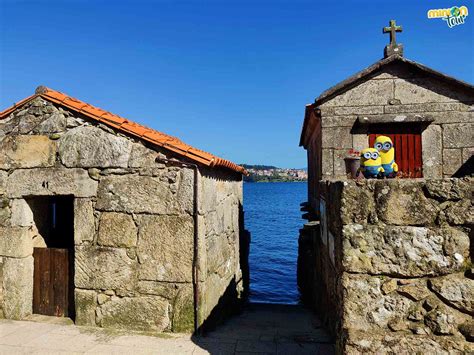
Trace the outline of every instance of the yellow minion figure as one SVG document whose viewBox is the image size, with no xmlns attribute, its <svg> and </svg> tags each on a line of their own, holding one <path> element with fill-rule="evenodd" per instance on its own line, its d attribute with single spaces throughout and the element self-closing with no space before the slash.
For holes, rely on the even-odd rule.
<svg viewBox="0 0 474 355">
<path fill-rule="evenodd" d="M 393 177 L 397 174 L 398 170 L 398 166 L 395 160 L 395 151 L 392 140 L 386 136 L 378 136 L 375 141 L 374 148 L 377 149 L 380 155 L 381 159 L 382 166 L 384 170 L 384 177 Z"/>
<path fill-rule="evenodd" d="M 379 176 L 379 174 L 384 172 L 382 165 L 380 156 L 378 151 L 374 148 L 366 148 L 361 151 L 361 155 L 360 166 L 358 173 L 362 172 L 365 178 L 375 178 Z"/>
</svg>

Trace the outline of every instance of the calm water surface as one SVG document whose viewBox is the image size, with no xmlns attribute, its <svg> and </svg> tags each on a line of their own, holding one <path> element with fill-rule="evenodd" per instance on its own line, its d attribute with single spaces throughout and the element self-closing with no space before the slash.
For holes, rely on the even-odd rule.
<svg viewBox="0 0 474 355">
<path fill-rule="evenodd" d="M 298 238 L 298 232 L 304 222 L 301 217 L 300 203 L 307 200 L 307 183 L 244 183 L 244 204 L 246 229 L 251 232 L 251 240 L 249 261 L 250 265 L 250 302 L 258 302 L 296 304 L 299 299 L 299 293 L 297 289 L 296 273 Z"/>
</svg>

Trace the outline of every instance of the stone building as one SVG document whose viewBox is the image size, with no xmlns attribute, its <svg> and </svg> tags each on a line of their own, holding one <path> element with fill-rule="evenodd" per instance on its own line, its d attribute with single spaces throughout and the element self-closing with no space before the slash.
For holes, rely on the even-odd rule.
<svg viewBox="0 0 474 355">
<path fill-rule="evenodd" d="M 337 340 L 337 352 L 342 353 L 469 353 L 474 352 L 474 271 L 472 267 L 474 210 L 472 203 L 474 191 L 473 178 L 474 124 L 474 86 L 447 76 L 403 57 L 403 47 L 393 41 L 385 49 L 385 58 L 323 93 L 311 105 L 307 105 L 300 144 L 307 150 L 309 171 L 308 202 L 303 205 L 308 221 L 301 231 L 299 241 L 298 282 L 304 301 L 319 312 L 324 322 Z M 402 172 L 398 179 L 373 179 L 351 180 L 346 174 L 344 159 L 350 149 L 360 150 L 368 146 L 378 134 L 392 135 L 397 150 L 395 159 Z"/>
<path fill-rule="evenodd" d="M 244 290 L 246 263 L 242 215 L 242 175 L 246 171 L 235 164 L 189 146 L 175 138 L 140 125 L 45 87 L 39 87 L 34 94 L 0 113 L 0 316 L 13 319 L 25 319 L 33 313 L 71 317 L 77 324 L 154 331 L 191 331 L 205 322 L 217 306 L 236 304 L 242 297 Z"/>
<path fill-rule="evenodd" d="M 350 149 L 360 150 L 369 146 L 369 142 L 378 134 L 390 135 L 395 137 L 394 145 L 397 150 L 395 158 L 403 174 L 410 177 L 441 178 L 468 174 L 463 169 L 469 169 L 473 172 L 472 155 L 474 151 L 474 86 L 441 73 L 404 57 L 402 50 L 386 57 L 322 93 L 313 103 L 306 106 L 304 121 L 300 143 L 307 151 L 308 161 L 308 201 L 315 212 L 319 210 L 319 200 L 318 181 L 331 178 L 343 178 L 346 174 L 344 158 L 348 155 Z M 386 54 L 393 53 L 386 49 Z"/>
</svg>

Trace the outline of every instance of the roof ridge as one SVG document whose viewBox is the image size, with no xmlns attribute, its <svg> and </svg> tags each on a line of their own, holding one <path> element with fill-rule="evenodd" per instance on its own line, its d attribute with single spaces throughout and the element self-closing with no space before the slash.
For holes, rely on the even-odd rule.
<svg viewBox="0 0 474 355">
<path fill-rule="evenodd" d="M 381 59 L 336 84 L 322 92 L 315 100 L 314 103 L 318 106 L 358 84 L 358 82 L 369 76 L 384 66 L 393 62 L 398 61 L 414 66 L 419 70 L 424 71 L 439 78 L 454 84 L 463 86 L 473 90 L 474 86 L 471 84 L 448 75 L 402 56 L 397 53 L 386 58 Z"/>
<path fill-rule="evenodd" d="M 118 130 L 153 144 L 164 148 L 196 162 L 211 167 L 223 167 L 247 175 L 247 171 L 242 167 L 232 162 L 209 153 L 189 145 L 185 143 L 178 138 L 153 129 L 102 109 L 45 86 L 40 86 L 35 90 L 35 94 L 22 100 L 10 107 L 0 113 L 0 119 L 4 119 L 8 115 L 16 109 L 37 97 L 41 97 L 51 102 L 65 107 Z"/>
</svg>

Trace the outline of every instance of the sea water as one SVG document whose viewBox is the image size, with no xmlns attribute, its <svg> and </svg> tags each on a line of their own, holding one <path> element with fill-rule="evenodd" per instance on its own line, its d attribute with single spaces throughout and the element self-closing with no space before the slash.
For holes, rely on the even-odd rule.
<svg viewBox="0 0 474 355">
<path fill-rule="evenodd" d="M 244 200 L 245 222 L 246 229 L 251 232 L 251 238 L 249 262 L 250 268 L 250 302 L 256 302 L 294 304 L 299 302 L 299 293 L 297 288 L 296 275 L 299 230 L 304 222 L 300 208 L 300 203 L 307 200 L 307 183 L 295 182 L 278 183 L 244 183 Z"/>
</svg>

